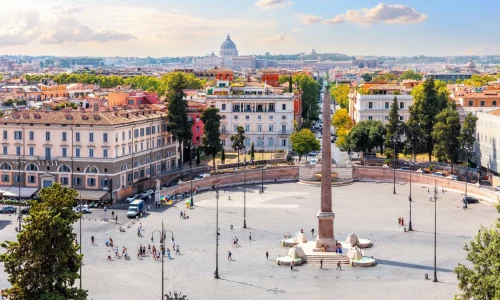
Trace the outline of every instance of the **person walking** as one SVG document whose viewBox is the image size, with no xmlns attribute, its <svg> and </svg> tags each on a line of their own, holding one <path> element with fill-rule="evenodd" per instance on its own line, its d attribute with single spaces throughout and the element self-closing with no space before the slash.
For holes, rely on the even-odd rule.
<svg viewBox="0 0 500 300">
<path fill-rule="evenodd" d="M 315 233 L 314 227 L 311 231 L 313 238 L 314 236 L 314 231 Z"/>
<path fill-rule="evenodd" d="M 321 258 L 320 261 L 320 268 L 323 269 L 323 258 Z"/>
<path fill-rule="evenodd" d="M 231 251 L 228 250 L 228 260 L 231 260 L 232 262 L 232 255 Z"/>
<path fill-rule="evenodd" d="M 147 253 L 151 253 L 151 245 L 148 245 L 148 248 Z"/>
<path fill-rule="evenodd" d="M 342 272 L 341 263 L 340 261 L 337 262 L 337 266 L 336 270 L 339 270 L 339 268 Z"/>
<path fill-rule="evenodd" d="M 183 211 L 181 211 L 180 214 L 180 219 L 184 218 L 183 217 Z"/>
<path fill-rule="evenodd" d="M 119 252 L 118 254 L 119 249 L 117 245 L 116 247 L 115 250 L 115 258 L 119 258 Z"/>
<path fill-rule="evenodd" d="M 108 250 L 108 253 L 107 260 L 111 261 L 112 260 L 111 257 L 110 250 Z"/>
<path fill-rule="evenodd" d="M 176 256 L 177 254 L 180 255 L 180 252 L 179 245 L 177 245 L 176 250 Z"/>
<path fill-rule="evenodd" d="M 292 261 L 290 264 L 290 268 L 292 272 L 294 268 L 294 262 Z"/>
<path fill-rule="evenodd" d="M 269 256 L 269 254 L 267 250 L 266 252 L 266 260 L 268 260 Z"/>
<path fill-rule="evenodd" d="M 112 219 L 113 219 L 115 214 L 113 210 L 112 213 Z"/>
<path fill-rule="evenodd" d="M 252 236 L 250 231 L 249 236 L 249 240 L 251 241 L 252 240 Z"/>
<path fill-rule="evenodd" d="M 94 245 L 95 245 L 94 237 L 92 234 L 91 239 L 91 244 Z"/>
</svg>

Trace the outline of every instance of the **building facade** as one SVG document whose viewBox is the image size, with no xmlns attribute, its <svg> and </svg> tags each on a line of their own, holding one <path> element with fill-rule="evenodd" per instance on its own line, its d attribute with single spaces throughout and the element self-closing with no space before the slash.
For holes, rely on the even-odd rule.
<svg viewBox="0 0 500 300">
<path fill-rule="evenodd" d="M 111 200 L 119 190 L 139 183 L 144 180 L 158 176 L 176 168 L 178 163 L 178 145 L 166 131 L 166 113 L 145 108 L 138 110 L 119 110 L 100 112 L 56 111 L 47 112 L 39 111 L 26 111 L 15 113 L 1 119 L 0 186 L 17 186 L 29 188 L 43 188 L 58 182 L 65 186 L 74 188 L 81 193 L 83 200 Z"/>
<path fill-rule="evenodd" d="M 384 124 L 388 124 L 390 110 L 394 97 L 396 97 L 398 102 L 398 112 L 400 116 L 400 120 L 406 122 L 409 118 L 410 115 L 409 110 L 409 106 L 413 104 L 413 97 L 410 95 L 369 95 L 354 93 L 354 96 L 350 99 L 349 106 L 349 112 L 354 122 L 357 123 L 361 121 L 370 120 L 380 121 Z"/>
<path fill-rule="evenodd" d="M 477 120 L 476 150 L 476 154 L 480 161 L 480 166 L 493 172 L 497 175 L 500 173 L 500 156 L 498 152 L 500 148 L 500 109 L 488 112 L 477 112 L 478 122 Z"/>
<path fill-rule="evenodd" d="M 290 135 L 293 131 L 294 109 L 294 99 L 297 97 L 292 93 L 273 94 L 271 90 L 265 87 L 230 87 L 219 81 L 217 85 L 222 87 L 213 88 L 206 98 L 207 107 L 215 107 L 219 109 L 219 113 L 222 117 L 221 124 L 221 139 L 225 149 L 231 149 L 231 136 L 237 133 L 237 126 L 242 126 L 245 131 L 245 146 L 248 150 L 253 142 L 256 150 L 274 151 L 279 150 L 288 150 L 290 146 Z"/>
</svg>

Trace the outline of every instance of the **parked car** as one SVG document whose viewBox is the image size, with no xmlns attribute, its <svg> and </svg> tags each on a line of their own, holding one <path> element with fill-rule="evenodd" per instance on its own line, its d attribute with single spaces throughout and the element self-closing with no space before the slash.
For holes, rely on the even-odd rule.
<svg viewBox="0 0 500 300">
<path fill-rule="evenodd" d="M 4 207 L 0 209 L 0 213 L 4 214 L 7 213 L 16 213 L 16 211 L 17 211 L 15 207 L 11 206 L 4 206 Z"/>
<path fill-rule="evenodd" d="M 435 172 L 431 174 L 434 176 L 444 177 L 444 174 L 440 172 Z"/>
<path fill-rule="evenodd" d="M 466 196 L 468 197 L 465 197 L 461 200 L 464 202 L 466 201 L 468 203 L 479 203 L 479 200 L 477 198 Z"/>
<path fill-rule="evenodd" d="M 411 169 L 408 167 L 402 167 L 397 170 L 405 170 L 406 171 Z"/>
<path fill-rule="evenodd" d="M 495 189 L 496 191 L 500 191 L 500 186 L 496 186 Z"/>
<path fill-rule="evenodd" d="M 454 175 L 450 175 L 450 176 L 445 177 L 448 178 L 452 180 L 458 181 L 459 180 L 458 176 Z"/>
<path fill-rule="evenodd" d="M 318 155 L 319 153 L 317 151 L 313 151 L 307 154 L 309 155 L 306 156 L 310 157 L 314 157 Z"/>
<path fill-rule="evenodd" d="M 21 214 L 28 215 L 30 210 L 30 207 L 24 207 L 24 208 L 20 210 Z"/>
<path fill-rule="evenodd" d="M 126 198 L 126 202 L 129 203 L 130 203 L 135 200 L 136 200 L 135 196 L 131 196 L 131 197 Z"/>
<path fill-rule="evenodd" d="M 78 213 L 82 212 L 84 214 L 89 213 L 91 212 L 89 206 L 87 205 L 82 205 L 84 206 L 79 206 L 73 207 L 73 211 L 77 213 Z"/>
</svg>

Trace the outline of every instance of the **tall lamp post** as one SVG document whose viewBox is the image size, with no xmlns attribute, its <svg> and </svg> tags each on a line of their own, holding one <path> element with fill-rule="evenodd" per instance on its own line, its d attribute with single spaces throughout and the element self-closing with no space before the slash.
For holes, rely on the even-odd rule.
<svg viewBox="0 0 500 300">
<path fill-rule="evenodd" d="M 193 144 L 189 143 L 189 147 L 190 151 L 189 150 L 190 160 L 190 180 L 191 184 L 190 193 L 190 206 L 194 206 L 193 195 L 193 186 L 192 169 L 192 145 Z"/>
<path fill-rule="evenodd" d="M 218 266 L 218 255 L 219 237 L 218 216 L 218 210 L 219 192 L 219 188 L 217 183 L 216 190 L 216 268 L 214 274 L 215 279 L 219 279 Z"/>
<path fill-rule="evenodd" d="M 409 202 L 410 213 L 409 216 L 409 225 L 408 229 L 409 231 L 413 231 L 412 226 L 412 205 L 412 196 L 411 192 L 412 182 L 412 170 L 410 168 L 410 185 L 409 198 L 408 196 Z"/>
<path fill-rule="evenodd" d="M 393 179 L 394 177 L 393 186 L 393 194 L 396 194 L 395 182 L 396 180 L 396 157 L 397 157 L 396 153 L 396 149 L 397 139 L 396 135 L 393 136 L 394 150 L 394 155 L 393 172 Z"/>
<path fill-rule="evenodd" d="M 244 195 L 244 219 L 243 228 L 247 228 L 246 225 L 246 165 L 245 163 L 245 168 L 243 172 L 244 176 L 244 183 L 243 187 Z"/>
<path fill-rule="evenodd" d="M 465 181 L 465 198 L 463 200 L 463 208 L 466 209 L 468 208 L 467 201 L 467 189 L 468 171 L 468 150 L 466 146 L 465 150 L 466 158 L 466 164 Z"/>
<path fill-rule="evenodd" d="M 19 227 L 19 232 L 21 231 L 22 227 L 21 206 L 21 180 L 22 182 L 21 175 L 21 164 L 24 163 L 25 165 L 26 161 L 22 160 L 21 159 L 21 155 L 19 155 L 18 158 L 17 166 L 18 170 L 18 195 L 17 200 L 18 198 L 18 211 L 19 215 L 18 220 L 19 224 L 18 229 Z"/>
<path fill-rule="evenodd" d="M 264 135 L 262 138 L 262 168 L 261 166 L 262 171 L 261 188 L 261 193 L 264 193 L 263 181 L 264 177 L 264 165 L 265 161 L 264 160 Z"/>
<path fill-rule="evenodd" d="M 435 212 L 434 241 L 434 275 L 433 282 L 438 282 L 437 275 L 437 254 L 436 256 L 437 250 L 437 193 L 438 195 L 437 188 L 437 184 L 435 179 L 434 193 L 435 211 Z"/>
<path fill-rule="evenodd" d="M 155 242 L 154 241 L 154 235 L 156 232 L 160 233 L 160 248 L 162 267 L 162 284 L 161 282 L 162 290 L 161 299 L 163 300 L 165 295 L 164 290 L 164 256 L 163 251 L 165 247 L 165 244 L 166 232 L 170 232 L 171 234 L 171 240 L 174 241 L 174 233 L 170 230 L 165 230 L 164 227 L 163 218 L 162 220 L 162 228 L 160 232 L 160 230 L 156 230 L 152 232 L 151 239 L 151 243 Z"/>
</svg>

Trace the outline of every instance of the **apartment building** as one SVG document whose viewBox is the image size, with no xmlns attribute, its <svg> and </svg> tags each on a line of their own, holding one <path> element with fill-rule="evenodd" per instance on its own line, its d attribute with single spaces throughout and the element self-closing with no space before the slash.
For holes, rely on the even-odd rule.
<svg viewBox="0 0 500 300">
<path fill-rule="evenodd" d="M 167 172 L 177 166 L 179 158 L 177 152 L 178 143 L 175 143 L 166 130 L 166 113 L 146 108 L 134 110 L 115 110 L 96 112 L 64 111 L 21 111 L 1 118 L 0 141 L 0 186 L 19 186 L 23 188 L 41 188 L 51 186 L 55 181 L 79 191 L 85 200 L 113 199 L 119 190 Z"/>
<path fill-rule="evenodd" d="M 237 126 L 242 126 L 245 130 L 245 147 L 249 149 L 253 142 L 257 150 L 274 151 L 279 149 L 286 150 L 290 148 L 290 135 L 293 131 L 294 109 L 294 100 L 297 96 L 292 93 L 278 93 L 275 89 L 269 88 L 263 84 L 260 86 L 242 86 L 230 87 L 228 82 L 218 81 L 216 87 L 209 89 L 206 98 L 206 103 L 207 107 L 217 107 L 222 118 L 221 123 L 221 138 L 225 149 L 231 149 L 231 142 L 230 137 L 237 133 Z"/>
<path fill-rule="evenodd" d="M 478 121 L 476 129 L 477 133 L 476 138 L 476 154 L 480 161 L 480 166 L 493 172 L 497 175 L 500 174 L 500 156 L 498 152 L 500 148 L 500 109 L 487 112 L 477 112 Z"/>
</svg>

